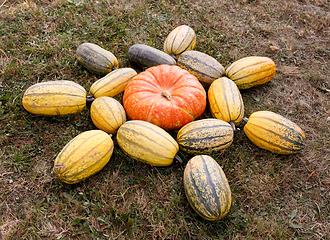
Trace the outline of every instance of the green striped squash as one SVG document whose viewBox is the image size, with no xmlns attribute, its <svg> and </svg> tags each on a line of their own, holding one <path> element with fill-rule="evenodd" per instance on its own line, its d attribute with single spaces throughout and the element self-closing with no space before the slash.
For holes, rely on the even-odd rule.
<svg viewBox="0 0 330 240">
<path fill-rule="evenodd" d="M 234 132 L 232 126 L 228 123 L 222 120 L 210 118 L 193 121 L 187 124 L 182 127 L 179 131 L 177 135 L 177 141 L 181 149 L 186 152 L 190 154 L 208 154 L 214 151 L 218 151 L 226 148 L 230 146 L 233 142 Z"/>
<path fill-rule="evenodd" d="M 304 148 L 305 139 L 305 135 L 301 128 L 296 124 L 290 120 L 278 114 L 274 113 L 270 111 L 259 111 L 252 113 L 248 119 L 246 119 L 247 123 L 244 127 L 244 131 L 246 135 L 255 145 L 259 147 L 270 151 L 274 153 L 281 154 L 293 154 L 298 152 Z"/>
<path fill-rule="evenodd" d="M 236 126 L 240 125 L 243 119 L 244 115 L 244 105 L 242 97 L 240 92 L 236 84 L 231 80 L 224 76 L 213 82 L 210 86 L 208 90 L 208 98 L 210 106 L 210 109 L 212 116 L 218 119 L 223 120 L 227 122 L 233 122 Z"/>
<path fill-rule="evenodd" d="M 81 133 L 78 135 L 65 145 L 65 146 L 57 156 L 54 162 L 54 168 L 53 170 L 56 176 L 62 181 L 69 184 L 74 184 L 84 180 L 95 174 L 101 170 L 109 161 L 113 152 L 114 146 L 113 142 L 111 138 L 108 134 L 103 131 L 99 130 L 90 130 Z"/>
<path fill-rule="evenodd" d="M 126 89 L 125 88 L 129 82 L 137 73 L 134 69 L 130 68 L 119 68 L 109 73 L 105 76 L 93 83 L 90 89 L 90 94 L 91 94 L 96 98 L 104 96 L 113 97 L 122 92 Z"/>
<path fill-rule="evenodd" d="M 126 113 L 124 108 L 119 101 L 111 97 L 104 96 L 97 98 L 92 102 L 90 110 L 90 115 L 93 122 L 95 126 L 99 129 L 111 134 L 116 134 L 117 130 L 126 120 Z"/>
<path fill-rule="evenodd" d="M 226 68 L 225 75 L 229 78 L 234 81 L 237 85 L 239 89 L 246 89 L 264 84 L 270 81 L 274 77 L 276 70 L 276 65 L 271 59 L 267 57 L 252 56 L 250 57 L 246 57 L 238 60 L 234 62 Z"/>
<path fill-rule="evenodd" d="M 79 45 L 76 52 L 76 58 L 80 64 L 82 64 L 84 67 L 92 72 L 103 76 L 116 69 L 119 67 L 118 61 L 114 54 L 95 44 L 91 43 L 84 43 L 80 45 Z"/>
<path fill-rule="evenodd" d="M 187 164 L 184 171 L 183 182 L 186 196 L 190 205 L 198 215 L 207 220 L 212 221 L 216 221 L 221 219 L 227 215 L 231 207 L 231 190 L 225 174 L 217 162 L 211 157 L 207 155 L 197 155 L 190 159 Z"/>
<path fill-rule="evenodd" d="M 216 59 L 205 53 L 193 50 L 189 50 L 191 51 L 186 51 L 179 56 L 177 61 L 177 65 L 186 70 L 199 79 L 199 80 L 203 85 L 208 86 L 215 80 L 221 77 L 225 73 L 225 69 Z"/>
<path fill-rule="evenodd" d="M 76 113 L 81 111 L 85 108 L 86 104 L 86 97 L 87 93 L 85 89 L 80 85 L 74 82 L 65 80 L 60 80 L 58 81 L 50 81 L 38 83 L 31 86 L 25 91 L 23 96 L 22 103 L 23 107 L 29 112 L 33 114 L 41 115 L 45 116 L 64 115 Z"/>
<path fill-rule="evenodd" d="M 155 166 L 167 166 L 173 163 L 173 159 L 175 158 L 179 148 L 178 144 L 172 136 L 163 129 L 151 123 L 145 121 L 139 120 L 131 120 L 126 122 L 118 129 L 117 134 L 117 140 L 118 144 L 124 153 L 130 157 L 141 162 L 149 164 Z"/>
<path fill-rule="evenodd" d="M 193 29 L 190 27 L 186 25 L 182 25 L 177 27 L 172 31 L 170 32 L 166 39 L 165 38 L 163 49 L 164 47 L 164 52 L 176 58 L 181 54 L 186 51 L 193 50 L 196 44 L 196 35 Z"/>
<path fill-rule="evenodd" d="M 164 64 L 171 65 L 176 65 L 176 63 L 175 59 L 168 54 L 162 51 L 147 45 L 141 44 L 136 44 L 132 46 L 131 46 L 128 52 L 128 58 L 131 63 L 136 65 L 142 68 L 147 68 Z"/>
</svg>

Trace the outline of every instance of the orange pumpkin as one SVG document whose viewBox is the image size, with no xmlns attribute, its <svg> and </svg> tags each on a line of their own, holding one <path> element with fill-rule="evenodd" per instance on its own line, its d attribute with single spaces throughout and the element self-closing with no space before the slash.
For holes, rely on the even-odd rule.
<svg viewBox="0 0 330 240">
<path fill-rule="evenodd" d="M 190 122 L 201 116 L 205 109 L 206 105 L 206 93 L 204 88 L 197 78 L 185 70 L 175 65 L 160 65 L 149 68 L 135 76 L 126 87 L 123 97 L 123 104 L 129 118 L 133 120 L 142 120 L 150 122 L 167 130 L 171 130 L 178 129 Z"/>
</svg>

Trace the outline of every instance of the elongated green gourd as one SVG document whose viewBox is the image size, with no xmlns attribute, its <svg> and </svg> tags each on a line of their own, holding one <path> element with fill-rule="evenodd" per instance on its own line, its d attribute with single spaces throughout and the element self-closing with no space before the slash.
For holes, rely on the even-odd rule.
<svg viewBox="0 0 330 240">
<path fill-rule="evenodd" d="M 81 64 L 85 67 L 92 72 L 103 76 L 116 69 L 119 67 L 118 61 L 114 54 L 95 44 L 91 43 L 84 43 L 78 46 L 76 54 L 76 58 L 80 64 Z"/>
<path fill-rule="evenodd" d="M 164 64 L 171 65 L 175 65 L 176 63 L 175 59 L 168 54 L 162 51 L 144 44 L 136 44 L 132 46 L 131 46 L 128 52 L 128 58 L 130 62 L 142 68 L 147 68 Z"/>
</svg>

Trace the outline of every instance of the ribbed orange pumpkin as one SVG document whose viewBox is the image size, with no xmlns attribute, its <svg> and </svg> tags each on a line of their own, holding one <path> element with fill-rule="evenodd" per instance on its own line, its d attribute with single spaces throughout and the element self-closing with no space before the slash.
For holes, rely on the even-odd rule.
<svg viewBox="0 0 330 240">
<path fill-rule="evenodd" d="M 123 104 L 129 118 L 133 120 L 142 120 L 150 122 L 167 130 L 179 129 L 179 128 L 201 116 L 205 109 L 206 105 L 206 93 L 204 88 L 197 78 L 185 70 L 175 65 L 159 65 L 148 69 L 136 75 L 126 87 L 123 98 Z"/>
</svg>

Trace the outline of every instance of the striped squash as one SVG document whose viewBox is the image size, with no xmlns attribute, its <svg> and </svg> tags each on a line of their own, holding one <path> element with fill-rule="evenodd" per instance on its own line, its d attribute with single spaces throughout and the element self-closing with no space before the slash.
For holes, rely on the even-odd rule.
<svg viewBox="0 0 330 240">
<path fill-rule="evenodd" d="M 258 111 L 251 114 L 244 127 L 244 131 L 246 135 L 255 145 L 259 147 L 270 151 L 274 153 L 281 154 L 293 154 L 298 152 L 304 148 L 305 135 L 301 128 L 296 124 L 288 119 L 278 114 L 274 113 L 270 111 Z"/>
<path fill-rule="evenodd" d="M 76 113 L 81 111 L 85 108 L 86 104 L 86 97 L 87 93 L 85 89 L 80 85 L 74 82 L 65 80 L 61 80 L 57 81 L 51 81 L 38 83 L 31 86 L 25 91 L 22 101 L 23 107 L 29 112 L 33 114 L 41 115 L 45 116 L 64 115 Z"/>
<path fill-rule="evenodd" d="M 126 113 L 124 108 L 119 101 L 111 97 L 99 97 L 94 100 L 91 105 L 90 111 L 90 115 L 93 122 L 95 126 L 99 129 L 111 134 L 116 134 L 117 130 L 126 120 Z"/>
<path fill-rule="evenodd" d="M 218 151 L 226 148 L 230 146 L 233 142 L 234 132 L 232 126 L 228 123 L 222 120 L 210 118 L 193 121 L 187 124 L 182 127 L 179 131 L 177 135 L 177 142 L 179 143 L 180 149 L 190 154 L 208 154 L 214 151 Z"/>
<path fill-rule="evenodd" d="M 244 105 L 242 97 L 240 92 L 237 86 L 233 81 L 226 77 L 221 77 L 213 82 L 210 86 L 208 92 L 208 98 L 210 106 L 210 109 L 212 116 L 218 119 L 223 120 L 227 122 L 233 122 L 236 126 L 240 125 L 244 116 Z"/>
<path fill-rule="evenodd" d="M 117 134 L 117 140 L 118 144 L 124 153 L 130 157 L 141 162 L 149 164 L 155 166 L 166 166 L 171 165 L 179 149 L 178 143 L 175 140 L 171 135 L 161 128 L 151 123 L 145 121 L 139 120 L 131 120 L 126 122 L 118 129 Z"/>
<path fill-rule="evenodd" d="M 190 27 L 186 25 L 182 25 L 177 27 L 172 31 L 171 31 L 167 37 L 164 42 L 164 47 L 163 45 L 164 52 L 176 58 L 181 54 L 186 51 L 191 50 L 193 50 L 196 44 L 196 35 L 193 29 Z"/>
<path fill-rule="evenodd" d="M 132 46 L 131 46 L 128 52 L 128 58 L 131 63 L 136 65 L 142 68 L 147 68 L 164 64 L 171 65 L 176 65 L 176 63 L 175 59 L 168 54 L 162 51 L 147 45 L 141 44 L 136 44 Z"/>
<path fill-rule="evenodd" d="M 227 215 L 230 210 L 231 204 L 231 190 L 225 174 L 217 162 L 211 157 L 207 155 L 197 155 L 190 159 L 187 164 L 184 171 L 183 182 L 186 196 L 190 205 L 198 215 L 207 220 L 212 221 L 220 220 Z"/>
<path fill-rule="evenodd" d="M 89 130 L 78 135 L 65 145 L 65 146 L 57 156 L 54 162 L 54 168 L 53 170 L 56 176 L 62 181 L 69 184 L 74 184 L 84 180 L 98 172 L 108 163 L 113 152 L 114 146 L 113 142 L 111 138 L 108 134 L 103 131 L 99 130 Z"/>
<path fill-rule="evenodd" d="M 250 57 L 246 57 L 238 60 L 234 62 L 227 68 L 226 67 L 225 75 L 236 83 L 239 89 L 246 89 L 264 84 L 270 81 L 274 77 L 276 70 L 276 65 L 271 59 L 267 57 L 252 56 Z"/>
<path fill-rule="evenodd" d="M 177 65 L 186 70 L 199 79 L 199 80 L 203 85 L 208 86 L 215 80 L 221 77 L 225 73 L 225 68 L 214 58 L 204 53 L 195 50 L 191 50 L 183 53 L 179 56 L 177 61 Z"/>
<path fill-rule="evenodd" d="M 109 73 L 105 76 L 93 83 L 90 89 L 90 94 L 91 94 L 96 98 L 104 96 L 112 97 L 117 95 L 125 90 L 125 88 L 129 82 L 137 73 L 134 69 L 130 68 L 119 68 Z"/>
<path fill-rule="evenodd" d="M 93 43 L 84 43 L 80 45 L 79 45 L 76 52 L 76 58 L 80 64 L 82 64 L 84 67 L 92 72 L 103 76 L 107 74 L 113 70 L 118 68 L 119 66 L 118 61 L 114 54 Z"/>
</svg>

